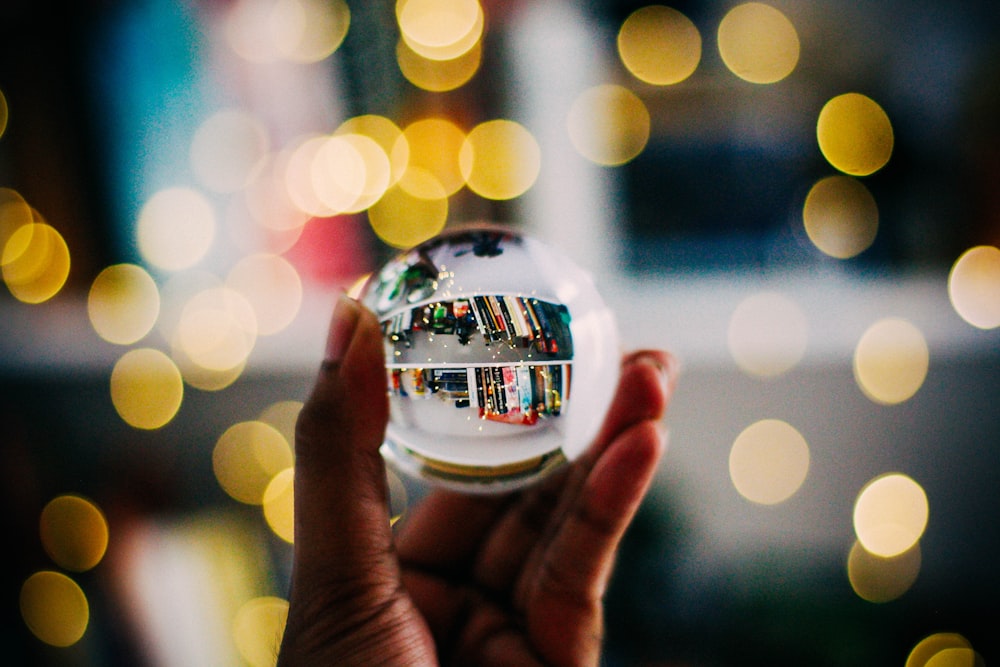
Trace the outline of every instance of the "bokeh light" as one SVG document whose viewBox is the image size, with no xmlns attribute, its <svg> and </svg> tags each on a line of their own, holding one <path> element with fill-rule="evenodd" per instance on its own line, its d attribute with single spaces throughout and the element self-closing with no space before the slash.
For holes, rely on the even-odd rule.
<svg viewBox="0 0 1000 667">
<path fill-rule="evenodd" d="M 879 214 L 877 203 L 866 186 L 855 178 L 842 175 L 834 175 L 823 178 L 814 184 L 807 195 L 803 210 L 803 220 L 806 233 L 814 245 L 825 254 L 838 259 L 846 259 L 856 256 L 871 246 L 875 239 L 878 230 Z"/>
<path fill-rule="evenodd" d="M 179 410 L 183 397 L 183 380 L 179 369 L 166 354 L 151 348 L 140 348 L 126 352 L 115 364 L 112 371 L 110 383 L 111 398 L 116 411 L 125 422 L 136 428 L 148 430 L 158 429 L 171 421 Z"/>
<path fill-rule="evenodd" d="M 321 61 L 337 50 L 345 38 L 350 26 L 350 12 L 345 0 L 239 0 L 229 5 L 222 22 L 224 40 L 239 57 L 253 63 L 269 63 L 284 61 L 303 64 Z"/>
<path fill-rule="evenodd" d="M 216 217 L 212 206 L 205 196 L 190 188 L 176 187 L 158 191 L 145 203 L 140 211 L 136 229 L 139 251 L 146 262 L 161 269 L 176 271 L 192 267 L 206 255 L 214 239 L 216 228 Z"/>
<path fill-rule="evenodd" d="M 484 12 L 478 0 L 396 0 L 396 15 L 402 39 L 410 49 L 425 58 L 436 60 L 452 60 L 467 52 L 481 39 L 485 25 Z"/>
<path fill-rule="evenodd" d="M 932 656 L 926 663 L 926 667 L 985 667 L 985 662 L 979 654 L 971 648 L 966 648 L 956 647 L 943 649 Z"/>
<path fill-rule="evenodd" d="M 69 276 L 71 262 L 69 249 L 61 234 L 47 223 L 33 222 L 19 227 L 11 233 L 0 255 L 3 279 L 8 289 L 15 298 L 25 303 L 38 304 L 49 300 L 61 291 Z"/>
<path fill-rule="evenodd" d="M 302 401 L 293 400 L 277 401 L 268 406 L 260 413 L 258 420 L 276 429 L 294 449 L 296 424 L 303 405 Z"/>
<path fill-rule="evenodd" d="M 761 84 L 775 83 L 787 77 L 795 68 L 799 60 L 800 46 L 797 31 L 789 19 L 778 9 L 762 3 L 751 2 L 736 6 L 727 13 L 720 23 L 718 30 L 718 48 L 725 65 L 738 77 L 752 83 Z"/>
<path fill-rule="evenodd" d="M 303 296 L 303 288 L 301 279 L 295 268 L 289 261 L 278 255 L 263 253 L 256 253 L 245 257 L 238 261 L 229 272 L 226 281 L 227 286 L 244 297 L 254 311 L 257 333 L 261 335 L 273 335 L 287 328 L 299 312 Z"/>
<path fill-rule="evenodd" d="M 384 154 L 389 158 L 390 170 L 390 177 L 388 185 L 394 185 L 402 176 L 409 164 L 409 158 L 410 152 L 409 145 L 398 125 L 387 117 L 375 114 L 364 114 L 352 117 L 342 123 L 335 131 L 333 135 L 352 134 L 367 137 L 376 142 Z"/>
<path fill-rule="evenodd" d="M 603 84 L 587 89 L 574 100 L 567 118 L 567 127 L 572 144 L 581 155 L 594 163 L 605 166 L 619 166 L 632 160 L 645 148 L 649 140 L 651 123 L 649 112 L 640 98 L 628 88 L 614 84 Z"/>
<path fill-rule="evenodd" d="M 461 172 L 470 190 L 485 198 L 495 200 L 506 200 L 520 196 L 532 186 L 537 178 L 541 167 L 541 153 L 538 143 L 529 131 L 518 123 L 510 120 L 491 120 L 478 125 L 469 132 L 459 154 L 459 161 Z"/>
<path fill-rule="evenodd" d="M 285 27 L 277 41 L 277 52 L 290 62 L 306 64 L 322 61 L 331 55 L 339 48 L 349 31 L 351 16 L 349 7 L 345 0 L 282 0 L 279 4 L 288 17 Z"/>
<path fill-rule="evenodd" d="M 858 541 L 869 553 L 886 558 L 897 556 L 912 548 L 922 536 L 928 523 L 929 506 L 926 494 L 921 486 L 909 476 L 899 473 L 887 473 L 868 482 L 859 493 L 854 506 L 853 522 Z"/>
<path fill-rule="evenodd" d="M 359 212 L 369 207 L 381 197 L 390 183 L 391 169 L 389 157 L 375 140 L 365 135 L 348 133 L 331 136 L 321 144 L 313 158 L 311 174 L 313 188 L 322 203 L 334 214 Z"/>
<path fill-rule="evenodd" d="M 993 246 L 976 246 L 965 251 L 954 263 L 948 276 L 948 292 L 951 304 L 960 317 L 973 326 L 982 329 L 991 329 L 1000 326 L 1000 249 Z"/>
<path fill-rule="evenodd" d="M 856 383 L 865 395 L 874 402 L 887 405 L 902 403 L 912 397 L 922 386 L 927 376 L 929 365 L 929 350 L 923 334 L 918 328 L 905 319 L 889 317 L 879 320 L 868 328 L 861 337 L 854 351 L 853 368 Z"/>
<path fill-rule="evenodd" d="M 423 169 L 431 173 L 444 189 L 446 195 L 451 196 L 464 186 L 465 182 L 459 163 L 459 155 L 466 138 L 465 132 L 449 119 L 436 117 L 429 117 L 412 122 L 405 127 L 403 132 L 410 149 L 410 166 Z"/>
<path fill-rule="evenodd" d="M 808 343 L 808 321 L 798 305 L 786 296 L 775 292 L 763 292 L 746 297 L 736 308 L 730 318 L 727 334 L 728 348 L 734 360 L 743 372 L 753 376 L 772 377 L 783 374 L 795 366 L 803 357 Z"/>
<path fill-rule="evenodd" d="M 456 58 L 445 60 L 435 60 L 424 57 L 411 49 L 404 40 L 399 40 L 396 51 L 396 59 L 400 71 L 406 79 L 416 87 L 433 92 L 443 92 L 457 89 L 472 79 L 480 68 L 482 57 L 482 45 L 479 41 L 470 49 Z"/>
<path fill-rule="evenodd" d="M 781 503 L 794 495 L 805 481 L 809 468 L 810 456 L 808 444 L 802 435 L 787 422 L 776 419 L 765 419 L 754 423 L 742 431 L 732 445 L 729 460 L 729 469 L 732 482 L 739 493 L 748 500 L 759 504 L 770 505 Z"/>
<path fill-rule="evenodd" d="M 109 528 L 103 512 L 91 501 L 78 495 L 68 494 L 53 498 L 43 509 L 39 521 L 41 543 L 46 553 L 56 564 L 65 569 L 76 572 L 82 572 L 92 569 L 101 561 L 107 549 L 109 538 Z"/>
<path fill-rule="evenodd" d="M 379 201 L 368 210 L 369 221 L 375 234 L 388 245 L 402 249 L 412 247 L 438 234 L 446 225 L 449 207 L 447 195 L 443 186 L 430 172 L 417 168 L 410 168 L 398 184 L 387 191 Z"/>
<path fill-rule="evenodd" d="M 668 85 L 678 83 L 688 78 L 696 69 L 701 59 L 702 41 L 699 31 L 686 15 L 675 9 L 660 5 L 652 5 L 635 10 L 623 23 L 617 35 L 617 49 L 622 62 L 628 71 L 639 80 L 654 85 Z"/>
<path fill-rule="evenodd" d="M 258 333 L 256 316 L 253 307 L 241 293 L 229 287 L 208 288 L 196 294 L 185 304 L 179 318 L 176 341 L 189 359 L 199 366 L 213 370 L 225 370 L 234 368 L 246 362 L 255 345 Z"/>
<path fill-rule="evenodd" d="M 919 542 L 902 553 L 891 557 L 883 557 L 868 552 L 860 542 L 856 540 L 849 553 L 847 565 L 848 578 L 853 590 L 861 598 L 872 603 L 885 603 L 899 598 L 910 589 L 915 582 L 921 569 L 922 557 Z"/>
<path fill-rule="evenodd" d="M 267 131 L 262 122 L 251 113 L 238 109 L 226 109 L 214 113 L 202 122 L 195 132 L 190 148 L 189 157 L 193 172 L 203 186 L 212 191 L 223 193 L 231 193 L 246 187 L 268 154 L 269 142 Z"/>
<path fill-rule="evenodd" d="M 19 598 L 21 616 L 29 629 L 40 641 L 52 646 L 63 648 L 71 646 L 79 641 L 86 632 L 90 619 L 90 610 L 86 595 L 77 583 L 64 574 L 53 571 L 39 571 L 28 577 L 22 585 Z"/>
<path fill-rule="evenodd" d="M 2 138 L 8 125 L 9 117 L 9 107 L 5 96 L 2 90 L 0 90 L 0 138 Z"/>
<path fill-rule="evenodd" d="M 32 209 L 19 192 L 10 188 L 0 187 L 0 256 L 1 256 L 12 234 L 21 227 L 36 222 Z"/>
<path fill-rule="evenodd" d="M 288 610 L 288 602 L 281 598 L 270 596 L 254 598 L 246 602 L 238 609 L 233 622 L 233 634 L 234 642 L 242 658 L 252 667 L 274 667 L 287 620 Z"/>
<path fill-rule="evenodd" d="M 961 634 L 953 632 L 940 632 L 925 637 L 915 645 L 908 656 L 905 667 L 927 667 L 931 659 L 941 652 L 953 649 L 971 649 L 971 643 Z"/>
<path fill-rule="evenodd" d="M 214 474 L 221 487 L 230 497 L 244 504 L 259 505 L 263 503 L 265 491 L 275 475 L 293 464 L 293 455 L 291 446 L 280 432 L 270 425 L 255 420 L 240 422 L 229 427 L 218 439 L 213 449 L 212 459 Z"/>
<path fill-rule="evenodd" d="M 261 502 L 265 521 L 274 534 L 289 544 L 294 543 L 294 471 L 292 467 L 288 467 L 275 474 L 265 488 Z"/>
<path fill-rule="evenodd" d="M 116 264 L 105 268 L 95 278 L 88 293 L 87 308 L 90 321 L 94 329 L 101 338 L 114 344 L 127 345 L 140 340 L 148 334 L 156 322 L 160 309 L 160 294 L 155 281 L 142 267 L 132 264 Z"/>
<path fill-rule="evenodd" d="M 301 139 L 290 148 L 288 153 L 281 161 L 284 171 L 285 185 L 289 200 L 300 210 L 310 215 L 324 217 L 338 213 L 323 201 L 317 192 L 314 183 L 314 162 L 318 153 L 325 145 L 329 137 L 325 135 L 311 135 Z M 356 160 L 353 168 L 361 169 L 360 158 L 348 143 L 345 149 L 345 154 L 355 153 Z M 360 184 L 364 179 L 359 175 L 355 182 L 356 191 L 360 191 Z"/>
<path fill-rule="evenodd" d="M 855 176 L 867 176 L 881 169 L 890 159 L 894 144 L 893 128 L 885 111 L 873 99 L 858 93 L 847 93 L 832 98 L 823 107 L 817 120 L 817 138 L 821 152 L 832 166 L 842 172 Z"/>
</svg>

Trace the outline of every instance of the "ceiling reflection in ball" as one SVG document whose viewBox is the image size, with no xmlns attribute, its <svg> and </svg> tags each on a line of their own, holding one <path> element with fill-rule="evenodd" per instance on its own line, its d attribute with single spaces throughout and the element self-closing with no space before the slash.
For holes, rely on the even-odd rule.
<svg viewBox="0 0 1000 667">
<path fill-rule="evenodd" d="M 600 296 L 589 274 L 556 248 L 500 225 L 478 225 L 453 228 L 391 259 L 369 279 L 361 299 L 380 318 L 384 339 L 391 417 L 382 451 L 389 464 L 404 474 L 439 485 L 470 492 L 500 492 L 528 486 L 580 455 L 595 435 L 607 409 L 618 378 L 619 344 L 614 315 Z"/>
</svg>

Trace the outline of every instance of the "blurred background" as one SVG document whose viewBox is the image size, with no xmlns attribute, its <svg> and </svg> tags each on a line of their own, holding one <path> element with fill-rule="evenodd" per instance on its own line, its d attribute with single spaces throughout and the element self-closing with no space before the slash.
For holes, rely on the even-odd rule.
<svg viewBox="0 0 1000 667">
<path fill-rule="evenodd" d="M 619 320 L 623 347 L 662 346 L 680 357 L 684 373 L 667 421 L 670 444 L 653 489 L 626 539 L 608 598 L 608 665 L 980 665 L 997 660 L 1000 412 L 1000 57 L 996 3 L 934 0 L 682 1 L 660 6 L 620 0 L 483 1 L 467 0 L 80 0 L 57 10 L 44 3 L 11 0 L 0 7 L 0 242 L 4 288 L 0 297 L 0 498 L 3 502 L 2 662 L 14 665 L 271 666 L 283 623 L 290 552 L 291 428 L 320 360 L 332 303 L 391 255 L 462 221 L 493 220 L 557 244 L 591 272 Z M 392 479 L 394 517 L 425 490 Z"/>
</svg>

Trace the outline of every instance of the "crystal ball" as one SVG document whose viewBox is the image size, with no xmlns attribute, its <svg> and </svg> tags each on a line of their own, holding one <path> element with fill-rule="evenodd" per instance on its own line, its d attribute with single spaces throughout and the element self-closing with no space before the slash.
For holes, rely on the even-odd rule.
<svg viewBox="0 0 1000 667">
<path fill-rule="evenodd" d="M 470 493 L 504 492 L 531 485 L 579 456 L 594 438 L 612 398 L 619 372 L 619 337 L 614 315 L 598 292 L 590 275 L 557 248 L 504 226 L 481 224 L 453 228 L 392 258 L 371 276 L 361 291 L 361 301 L 378 315 L 383 334 L 390 416 L 382 452 L 389 466 L 407 477 Z"/>
</svg>

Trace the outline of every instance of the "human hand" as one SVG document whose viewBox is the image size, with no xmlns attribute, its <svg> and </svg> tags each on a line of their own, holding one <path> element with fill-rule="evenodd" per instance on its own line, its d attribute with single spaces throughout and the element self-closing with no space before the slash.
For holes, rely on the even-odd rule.
<svg viewBox="0 0 1000 667">
<path fill-rule="evenodd" d="M 599 662 L 603 631 L 602 599 L 614 564 L 616 550 L 650 483 L 663 449 L 661 423 L 677 375 L 672 357 L 658 350 L 633 353 L 624 357 L 618 388 L 604 423 L 592 446 L 578 459 L 532 488 L 499 496 L 482 496 L 434 491 L 400 525 L 396 536 L 390 526 L 384 463 L 379 452 L 389 415 L 381 334 L 376 317 L 354 301 L 343 297 L 335 309 L 324 363 L 297 427 L 295 485 L 295 545 L 289 613 L 278 662 L 279 667 L 328 664 L 398 665 L 595 665 Z"/>
</svg>

